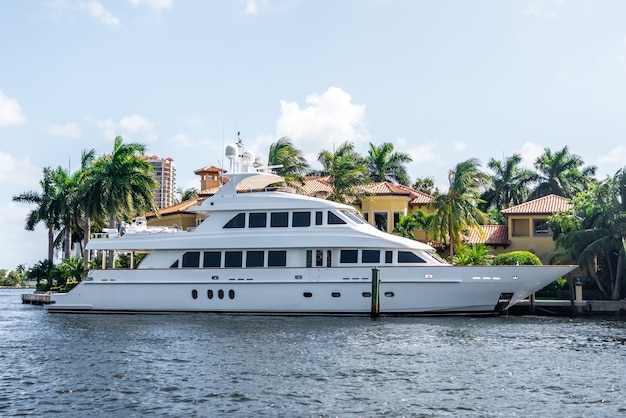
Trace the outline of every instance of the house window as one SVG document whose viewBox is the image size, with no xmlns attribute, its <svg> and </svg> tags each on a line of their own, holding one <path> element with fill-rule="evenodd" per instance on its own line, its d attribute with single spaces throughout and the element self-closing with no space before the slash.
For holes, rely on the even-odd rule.
<svg viewBox="0 0 626 418">
<path fill-rule="evenodd" d="M 529 220 L 527 219 L 513 219 L 512 222 L 512 236 L 517 236 L 515 237 L 524 236 L 530 236 L 529 225 Z"/>
<path fill-rule="evenodd" d="M 388 216 L 387 212 L 374 212 L 374 226 L 378 229 L 387 232 L 388 230 Z"/>
<path fill-rule="evenodd" d="M 546 219 L 542 219 L 540 220 L 534 220 L 533 224 L 534 226 L 533 230 L 534 232 L 533 234 L 537 236 L 546 236 L 550 235 L 550 232 L 547 220 Z"/>
<path fill-rule="evenodd" d="M 393 215 L 393 225 L 394 229 L 395 227 L 400 221 L 400 216 L 403 215 L 403 212 L 394 212 Z"/>
</svg>

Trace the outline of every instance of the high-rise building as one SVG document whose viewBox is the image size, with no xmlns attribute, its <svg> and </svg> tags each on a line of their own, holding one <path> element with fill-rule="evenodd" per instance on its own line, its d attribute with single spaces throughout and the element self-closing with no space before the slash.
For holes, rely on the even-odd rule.
<svg viewBox="0 0 626 418">
<path fill-rule="evenodd" d="M 172 158 L 168 157 L 163 159 L 155 155 L 151 156 L 145 156 L 152 166 L 154 170 L 155 180 L 159 185 L 155 190 L 155 202 L 159 208 L 163 208 L 168 207 L 174 204 L 175 182 L 175 174 L 176 172 L 175 165 Z"/>
</svg>

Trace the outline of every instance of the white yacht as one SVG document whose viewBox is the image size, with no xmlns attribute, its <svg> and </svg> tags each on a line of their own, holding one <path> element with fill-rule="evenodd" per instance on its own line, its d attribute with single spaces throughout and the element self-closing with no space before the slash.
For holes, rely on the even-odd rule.
<svg viewBox="0 0 626 418">
<path fill-rule="evenodd" d="M 206 214 L 206 219 L 193 231 L 153 233 L 147 229 L 109 238 L 92 239 L 86 248 L 104 252 L 149 253 L 134 269 L 92 269 L 82 282 L 66 294 L 52 294 L 48 312 L 200 312 L 274 314 L 337 314 L 356 315 L 373 313 L 385 315 L 412 314 L 496 313 L 504 310 L 573 270 L 576 266 L 453 266 L 442 260 L 431 246 L 380 231 L 362 219 L 353 207 L 325 200 L 267 188 L 283 182 L 283 178 L 272 173 L 258 171 L 248 164 L 241 171 L 225 175 L 229 180 L 211 197 L 192 210 Z M 226 156 L 232 159 L 242 154 L 231 147 Z"/>
</svg>

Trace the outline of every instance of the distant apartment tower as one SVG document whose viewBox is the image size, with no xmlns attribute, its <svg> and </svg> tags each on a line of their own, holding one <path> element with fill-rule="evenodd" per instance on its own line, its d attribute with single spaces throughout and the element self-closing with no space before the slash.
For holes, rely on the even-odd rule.
<svg viewBox="0 0 626 418">
<path fill-rule="evenodd" d="M 176 172 L 175 165 L 172 158 L 168 157 L 163 159 L 155 155 L 146 157 L 152 166 L 154 170 L 154 178 L 159 185 L 155 190 L 155 202 L 159 208 L 164 208 L 174 205 L 175 182 L 175 174 Z"/>
</svg>

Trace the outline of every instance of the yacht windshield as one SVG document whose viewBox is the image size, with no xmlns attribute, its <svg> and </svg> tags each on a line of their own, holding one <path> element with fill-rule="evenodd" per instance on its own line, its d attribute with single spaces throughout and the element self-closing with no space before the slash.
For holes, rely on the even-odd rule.
<svg viewBox="0 0 626 418">
<path fill-rule="evenodd" d="M 366 221 L 351 211 L 347 210 L 340 210 L 342 211 L 340 212 L 353 221 L 358 224 L 362 224 L 367 222 Z"/>
</svg>

